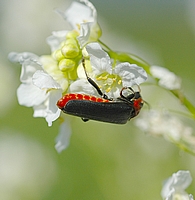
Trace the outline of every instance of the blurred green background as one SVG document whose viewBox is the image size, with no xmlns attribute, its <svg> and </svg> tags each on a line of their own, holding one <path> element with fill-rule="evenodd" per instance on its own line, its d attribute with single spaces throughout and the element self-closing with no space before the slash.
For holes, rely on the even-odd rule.
<svg viewBox="0 0 195 200">
<path fill-rule="evenodd" d="M 134 119 L 125 125 L 112 125 L 90 121 L 86 123 L 75 117 L 71 117 L 72 133 L 70 147 L 59 155 L 54 148 L 55 138 L 58 133 L 59 123 L 55 122 L 52 127 L 48 127 L 44 119 L 32 117 L 33 109 L 19 106 L 17 101 L 16 90 L 19 85 L 20 66 L 12 64 L 7 60 L 8 53 L 12 51 L 21 52 L 28 51 L 39 55 L 50 54 L 50 49 L 44 40 L 55 30 L 70 29 L 67 23 L 52 10 L 56 8 L 65 9 L 72 1 L 60 0 L 19 0 L 15 1 L 9 0 L 0 0 L 0 6 L 0 101 L 0 199 L 5 200 L 9 199 L 48 200 L 58 199 L 75 200 L 112 200 L 147 199 L 154 200 L 161 199 L 160 193 L 163 181 L 174 173 L 181 169 L 190 171 L 194 180 L 187 192 L 195 194 L 195 158 L 187 153 L 180 151 L 177 147 L 161 138 L 155 138 L 147 135 L 134 126 Z M 195 1 L 150 0 L 91 0 L 98 12 L 98 19 L 103 32 L 101 40 L 114 50 L 130 52 L 139 56 L 148 61 L 149 63 L 166 67 L 181 77 L 183 81 L 183 90 L 193 103 L 195 97 L 194 88 L 195 66 Z M 157 89 L 151 90 L 149 86 L 142 86 L 143 98 L 151 104 L 160 101 L 170 102 L 169 98 L 159 93 Z M 189 122 L 194 126 L 194 121 Z"/>
</svg>

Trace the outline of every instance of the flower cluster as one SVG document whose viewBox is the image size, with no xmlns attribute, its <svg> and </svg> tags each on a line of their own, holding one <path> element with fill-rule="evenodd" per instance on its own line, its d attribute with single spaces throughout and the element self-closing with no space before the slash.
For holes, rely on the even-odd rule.
<svg viewBox="0 0 195 200">
<path fill-rule="evenodd" d="M 20 79 L 21 83 L 17 91 L 18 100 L 20 105 L 34 108 L 34 117 L 44 117 L 50 127 L 56 119 L 61 118 L 61 122 L 60 133 L 56 140 L 56 148 L 59 153 L 68 146 L 71 130 L 66 115 L 62 115 L 56 104 L 59 99 L 68 93 L 82 93 L 88 95 L 93 95 L 98 97 L 97 89 L 88 82 L 82 61 L 84 60 L 86 70 L 88 75 L 101 89 L 110 99 L 115 99 L 119 97 L 122 88 L 127 87 L 137 86 L 146 81 L 148 73 L 150 76 L 149 83 L 163 88 L 178 98 L 187 109 L 192 118 L 195 118 L 195 106 L 181 93 L 181 79 L 167 69 L 159 66 L 151 66 L 140 58 L 134 55 L 121 52 L 114 52 L 100 40 L 101 34 L 101 29 L 97 21 L 97 12 L 93 4 L 87 0 L 80 0 L 80 2 L 73 2 L 66 11 L 56 10 L 57 13 L 70 23 L 72 30 L 67 30 L 55 31 L 47 38 L 47 42 L 51 49 L 51 54 L 39 56 L 29 52 L 19 53 L 12 52 L 8 55 L 11 62 L 19 62 L 22 66 Z M 194 143 L 195 140 L 191 128 L 187 127 L 177 119 L 169 114 L 152 110 L 144 115 L 136 122 L 141 129 L 154 135 L 162 135 L 168 140 L 173 142 L 183 149 L 187 146 L 187 151 L 195 154 Z"/>
<path fill-rule="evenodd" d="M 57 11 L 63 18 L 69 22 L 73 29 L 53 32 L 51 36 L 46 39 L 51 49 L 51 55 L 38 56 L 32 53 L 27 52 L 21 53 L 17 53 L 13 52 L 9 54 L 9 60 L 13 62 L 19 62 L 22 66 L 20 79 L 21 83 L 17 91 L 18 100 L 20 105 L 34 108 L 34 117 L 44 117 L 49 125 L 47 126 L 52 126 L 53 121 L 61 117 L 63 122 L 60 128 L 60 132 L 56 140 L 56 148 L 59 153 L 68 146 L 71 130 L 69 126 L 68 119 L 63 115 L 56 105 L 56 103 L 61 97 L 67 93 L 82 93 L 90 95 L 98 95 L 94 87 L 87 81 L 82 64 L 82 60 L 84 57 L 87 73 L 93 79 L 110 98 L 115 98 L 119 97 L 122 87 L 129 87 L 143 83 L 147 78 L 147 74 L 144 69 L 136 64 L 127 62 L 122 62 L 109 56 L 109 55 L 102 47 L 99 42 L 99 39 L 101 35 L 101 29 L 97 22 L 97 13 L 95 8 L 92 3 L 87 0 L 80 0 L 81 3 L 77 2 L 73 2 L 65 12 L 58 10 Z"/>
<path fill-rule="evenodd" d="M 195 138 L 193 135 L 193 131 L 192 127 L 186 125 L 178 118 L 170 114 L 171 113 L 167 110 L 162 110 L 152 109 L 149 111 L 143 111 L 141 116 L 135 120 L 135 124 L 142 130 L 146 133 L 150 134 L 151 135 L 159 137 L 160 136 L 164 137 L 167 140 L 177 145 L 182 149 L 187 151 L 189 149 L 194 156 L 195 148 Z"/>
</svg>

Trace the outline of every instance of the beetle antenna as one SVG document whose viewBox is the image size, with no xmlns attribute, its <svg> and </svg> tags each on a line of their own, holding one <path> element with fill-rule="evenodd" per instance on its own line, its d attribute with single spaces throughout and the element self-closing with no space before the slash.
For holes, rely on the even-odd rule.
<svg viewBox="0 0 195 200">
<path fill-rule="evenodd" d="M 149 103 L 147 101 L 143 100 L 143 102 L 147 105 L 149 110 L 151 109 L 151 107 Z"/>
<path fill-rule="evenodd" d="M 84 56 L 82 59 L 82 63 L 84 70 L 86 76 L 88 81 L 96 90 L 101 97 L 102 95 L 102 98 L 107 99 L 109 99 L 107 95 L 102 92 L 100 88 L 95 81 L 91 79 L 88 75 L 86 69 Z"/>
<path fill-rule="evenodd" d="M 139 85 L 137 85 L 139 92 L 140 93 L 141 93 L 141 89 Z"/>
</svg>

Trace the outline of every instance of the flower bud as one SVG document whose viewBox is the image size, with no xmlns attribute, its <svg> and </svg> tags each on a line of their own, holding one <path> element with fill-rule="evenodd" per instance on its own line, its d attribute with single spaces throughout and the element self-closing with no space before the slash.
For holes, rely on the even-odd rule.
<svg viewBox="0 0 195 200">
<path fill-rule="evenodd" d="M 64 57 L 60 49 L 59 49 L 55 51 L 54 51 L 52 55 L 55 60 L 59 61 L 64 58 Z"/>
<path fill-rule="evenodd" d="M 63 72 L 69 71 L 73 70 L 76 65 L 75 61 L 70 59 L 62 59 L 59 63 L 59 69 Z"/>
<path fill-rule="evenodd" d="M 61 51 L 62 55 L 66 58 L 74 58 L 78 56 L 80 51 L 80 50 L 77 44 L 71 43 L 67 44 L 66 44 L 62 47 Z"/>
</svg>

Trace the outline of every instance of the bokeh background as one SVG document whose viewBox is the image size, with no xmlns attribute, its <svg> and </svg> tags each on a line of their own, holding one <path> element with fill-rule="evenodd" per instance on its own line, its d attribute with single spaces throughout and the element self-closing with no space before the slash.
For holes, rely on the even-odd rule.
<svg viewBox="0 0 195 200">
<path fill-rule="evenodd" d="M 70 28 L 62 18 L 54 12 L 54 8 L 64 9 L 70 5 L 71 1 L 63 0 L 0 0 L 0 200 L 50 200 L 57 199 L 76 200 L 112 200 L 147 199 L 154 200 L 161 199 L 160 193 L 163 181 L 177 171 L 181 169 L 190 171 L 194 180 L 187 191 L 195 195 L 195 157 L 181 151 L 177 147 L 161 138 L 155 138 L 145 134 L 134 125 L 134 120 L 122 126 L 90 121 L 85 123 L 79 118 L 71 117 L 72 133 L 70 147 L 59 155 L 54 147 L 56 137 L 58 133 L 59 123 L 55 122 L 52 127 L 48 127 L 44 119 L 32 117 L 33 109 L 24 107 L 18 105 L 16 94 L 16 90 L 19 85 L 20 66 L 10 63 L 7 59 L 8 53 L 12 51 L 21 52 L 28 51 L 39 55 L 50 54 L 50 49 L 44 40 L 55 30 L 61 30 Z M 150 63 L 166 67 L 181 77 L 183 82 L 183 90 L 189 99 L 194 103 L 195 95 L 194 91 L 195 63 L 195 1 L 191 0 L 180 1 L 176 0 L 120 0 L 91 0 L 98 10 L 98 20 L 102 28 L 103 34 L 101 40 L 114 50 L 125 51 L 138 55 Z M 142 86 L 143 98 L 152 105 L 160 101 L 168 104 L 177 100 L 159 89 L 148 86 Z M 193 126 L 195 122 L 185 119 Z"/>
</svg>

